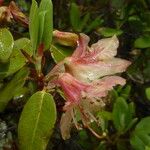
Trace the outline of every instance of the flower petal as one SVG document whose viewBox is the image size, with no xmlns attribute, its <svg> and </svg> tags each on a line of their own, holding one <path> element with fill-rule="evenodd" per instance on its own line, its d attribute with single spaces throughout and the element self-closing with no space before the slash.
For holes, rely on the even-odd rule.
<svg viewBox="0 0 150 150">
<path fill-rule="evenodd" d="M 72 114 L 71 116 L 72 112 L 70 111 L 73 111 L 72 108 L 68 109 L 62 116 L 60 122 L 60 127 L 62 138 L 65 140 L 70 138 L 70 133 L 72 125 Z"/>
<path fill-rule="evenodd" d="M 102 39 L 100 40 L 96 43 L 91 46 L 91 51 L 95 51 L 95 59 L 100 60 L 104 60 L 114 58 L 112 57 L 116 56 L 117 52 L 117 49 L 119 45 L 119 42 L 116 36 L 112 36 L 114 37 Z"/>
<path fill-rule="evenodd" d="M 125 79 L 121 78 L 123 77 L 115 76 L 107 76 L 109 77 L 105 77 L 99 80 L 92 82 L 90 87 L 86 89 L 86 97 L 90 99 L 96 98 L 97 99 L 107 96 L 108 92 L 108 91 L 112 90 L 114 86 L 119 85 L 124 85 L 126 83 Z"/>
<path fill-rule="evenodd" d="M 73 103 L 79 103 L 82 97 L 81 96 L 81 92 L 85 90 L 85 89 L 89 86 L 85 84 L 80 81 L 76 80 L 76 78 L 75 78 L 68 73 L 64 73 L 60 74 L 60 75 L 57 81 L 57 82 L 61 87 L 64 92 L 64 93 L 66 96 L 67 100 Z"/>
<path fill-rule="evenodd" d="M 86 82 L 90 82 L 92 81 L 100 78 L 107 75 L 112 75 L 116 73 L 120 73 L 125 71 L 127 67 L 131 64 L 129 61 L 122 59 L 117 58 L 113 58 L 108 60 L 103 61 L 99 61 L 91 63 L 90 62 L 88 63 L 80 62 L 69 59 L 65 66 L 66 67 L 68 72 L 74 76 L 76 78 L 81 81 Z"/>
<path fill-rule="evenodd" d="M 85 56 L 89 41 L 90 40 L 88 36 L 82 33 L 81 33 L 78 41 L 78 45 L 72 56 L 73 58 L 77 58 L 77 59 Z"/>
</svg>

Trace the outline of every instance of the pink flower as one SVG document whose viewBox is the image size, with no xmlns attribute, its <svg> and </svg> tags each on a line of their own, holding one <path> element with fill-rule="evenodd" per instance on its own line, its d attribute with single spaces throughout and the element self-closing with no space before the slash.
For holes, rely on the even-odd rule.
<svg viewBox="0 0 150 150">
<path fill-rule="evenodd" d="M 118 40 L 116 36 L 111 37 L 113 38 L 108 38 L 100 40 L 96 43 L 94 44 L 90 47 L 88 47 L 89 37 L 84 34 L 80 34 L 80 37 L 78 41 L 78 45 L 71 57 L 68 57 L 54 67 L 51 72 L 47 75 L 46 80 L 48 80 L 54 76 L 56 76 L 60 73 L 67 72 L 71 74 L 76 78 L 82 81 L 86 82 L 90 82 L 94 80 L 95 80 L 107 75 L 112 75 L 117 73 L 121 73 L 125 71 L 127 67 L 131 64 L 129 61 L 122 59 L 114 57 L 117 53 L 118 44 L 119 44 Z"/>
<path fill-rule="evenodd" d="M 103 39 L 94 44 L 89 47 L 88 45 L 89 41 L 89 37 L 84 34 L 80 34 L 79 39 L 77 42 L 77 47 L 72 56 L 66 58 L 61 62 L 57 64 L 47 76 L 45 80 L 49 81 L 48 87 L 50 88 L 54 86 L 59 86 L 63 91 L 65 95 L 66 99 L 66 103 L 64 107 L 65 112 L 62 116 L 61 120 L 60 125 L 61 132 L 63 139 L 68 139 L 70 136 L 70 131 L 73 124 L 74 124 L 78 130 L 82 127 L 87 127 L 92 133 L 98 137 L 99 136 L 90 126 L 90 124 L 93 120 L 99 124 L 97 119 L 94 116 L 96 112 L 101 110 L 105 105 L 106 98 L 104 99 L 108 94 L 108 93 L 114 86 L 119 85 L 124 85 L 126 80 L 118 76 L 107 76 L 111 75 L 124 72 L 131 63 L 129 61 L 115 57 L 117 53 L 117 49 L 119 44 L 119 42 L 116 36 L 109 38 Z M 76 115 L 79 114 L 82 124 L 77 121 Z"/>
<path fill-rule="evenodd" d="M 78 80 L 68 73 L 61 73 L 56 83 L 60 86 L 64 93 L 66 97 L 67 101 L 64 107 L 65 113 L 62 117 L 61 120 L 60 126 L 61 132 L 63 139 L 67 139 L 70 138 L 70 132 L 72 124 L 74 123 L 77 129 L 81 129 L 81 124 L 79 124 L 76 118 L 77 111 L 80 115 L 80 118 L 82 122 L 83 126 L 85 126 L 91 129 L 90 126 L 91 121 L 96 121 L 98 124 L 98 121 L 94 116 L 93 114 L 98 111 L 103 107 L 105 106 L 104 100 L 101 98 L 106 96 L 109 90 L 111 90 L 114 86 L 118 84 L 123 85 L 125 84 L 125 80 L 122 78 L 117 76 L 113 76 L 105 77 L 99 80 L 89 83 L 84 83 Z M 96 134 L 93 130 L 92 132 Z"/>
<path fill-rule="evenodd" d="M 87 36 L 83 34 L 82 34 L 80 38 L 79 44 L 77 48 L 73 54 L 72 57 L 66 58 L 64 61 L 66 70 L 70 73 L 75 77 L 80 80 L 86 82 L 90 82 L 96 79 L 98 79 L 104 76 L 108 75 L 112 75 L 118 73 L 124 72 L 126 69 L 131 63 L 129 61 L 122 59 L 113 57 L 117 54 L 118 40 L 116 36 L 115 36 L 111 38 L 108 38 L 100 40 L 89 48 L 88 46 L 87 48 L 88 41 L 89 41 Z"/>
</svg>

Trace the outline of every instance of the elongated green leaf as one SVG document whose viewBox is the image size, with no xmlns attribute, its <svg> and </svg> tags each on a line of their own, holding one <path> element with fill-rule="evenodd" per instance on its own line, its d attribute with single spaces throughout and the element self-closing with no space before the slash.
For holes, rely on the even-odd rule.
<svg viewBox="0 0 150 150">
<path fill-rule="evenodd" d="M 18 132 L 20 145 L 20 150 L 45 150 L 49 139 L 52 133 L 53 128 L 56 120 L 56 110 L 54 101 L 52 96 L 49 94 L 43 91 L 40 91 L 31 96 L 31 97 L 26 104 L 21 115 L 21 119 L 20 117 Z"/>
<path fill-rule="evenodd" d="M 98 16 L 98 17 L 94 19 L 96 20 L 93 20 L 89 25 L 88 23 L 88 27 L 87 25 L 85 31 L 87 33 L 93 31 L 91 30 L 95 29 L 103 23 L 103 19 L 102 19 Z"/>
<path fill-rule="evenodd" d="M 44 49 L 47 50 L 51 47 L 50 46 L 52 40 L 53 24 L 53 6 L 51 0 L 42 0 L 39 7 L 39 13 L 41 12 L 45 12 L 43 13 L 44 21 L 44 25 L 45 26 L 41 25 L 40 28 L 43 26 L 43 28 L 42 41 L 41 41 L 44 45 Z M 41 22 L 39 23 L 41 24 Z"/>
<path fill-rule="evenodd" d="M 145 36 L 141 37 L 135 40 L 134 45 L 136 48 L 146 48 L 150 47 L 150 36 Z"/>
<path fill-rule="evenodd" d="M 38 15 L 39 19 L 39 28 L 38 41 L 39 44 L 43 42 L 42 41 L 44 29 L 45 17 L 46 11 L 41 11 L 43 12 L 39 12 L 39 17 Z"/>
<path fill-rule="evenodd" d="M 90 15 L 91 14 L 87 13 L 82 20 L 80 24 L 80 31 L 82 31 L 85 26 L 86 26 L 88 21 L 90 17 Z"/>
<path fill-rule="evenodd" d="M 36 1 L 34 0 L 32 0 L 32 3 L 30 11 L 29 22 L 29 31 L 31 40 L 32 46 L 34 53 L 35 56 L 35 52 L 37 48 L 38 44 L 37 41 L 38 43 L 38 35 L 39 25 L 38 10 L 38 6 Z"/>
<path fill-rule="evenodd" d="M 73 51 L 73 49 L 69 48 L 71 49 L 64 47 L 63 47 L 59 45 L 51 45 L 51 54 L 55 62 L 57 63 L 61 61 L 65 58 L 71 55 Z"/>
<path fill-rule="evenodd" d="M 2 112 L 4 110 L 8 103 L 13 97 L 16 92 L 19 88 L 23 87 L 24 83 L 25 83 L 25 79 L 28 75 L 29 74 L 29 70 L 26 68 L 24 68 L 18 72 L 8 84 L 6 84 L 6 85 L 0 92 L 0 112 Z"/>
<path fill-rule="evenodd" d="M 99 31 L 98 32 L 104 36 L 105 37 L 110 37 L 114 35 L 120 35 L 124 32 L 123 31 L 119 29 L 107 28 L 101 28 L 97 30 Z"/>
<path fill-rule="evenodd" d="M 80 11 L 78 7 L 75 3 L 71 3 L 70 14 L 70 18 L 71 24 L 74 30 L 77 31 L 79 30 L 80 20 Z"/>
<path fill-rule="evenodd" d="M 131 86 L 129 85 L 128 85 L 123 89 L 122 89 L 120 93 L 121 97 L 122 97 L 126 99 L 128 98 L 131 90 Z"/>
<path fill-rule="evenodd" d="M 128 126 L 132 120 L 132 115 L 133 115 L 130 109 L 131 109 L 126 102 L 124 98 L 120 97 L 116 100 L 116 101 L 114 105 L 113 112 L 113 118 L 114 124 L 116 128 L 119 132 L 121 132 L 125 131 Z"/>
<path fill-rule="evenodd" d="M 6 62 L 10 56 L 11 55 L 14 43 L 14 42 L 13 38 L 11 34 L 8 30 L 4 28 L 5 29 L 0 29 L 0 61 L 2 62 Z"/>
<path fill-rule="evenodd" d="M 147 118 L 143 118 L 136 126 L 134 131 L 131 136 L 130 141 L 131 144 L 134 149 L 139 150 L 143 150 L 147 147 L 150 147 L 150 128 L 149 124 L 150 120 L 150 117 L 145 117 Z"/>
<path fill-rule="evenodd" d="M 150 100 L 150 88 L 146 88 L 145 92 L 146 94 L 147 99 Z"/>
<path fill-rule="evenodd" d="M 51 0 L 41 0 L 41 2 L 39 8 L 35 0 L 32 0 L 32 5 L 31 7 L 29 21 L 30 21 L 29 28 L 30 33 L 31 41 L 33 48 L 34 52 L 36 52 L 38 46 L 42 43 L 44 44 L 44 50 L 48 50 L 50 47 L 52 39 L 53 23 L 53 6 Z"/>
</svg>

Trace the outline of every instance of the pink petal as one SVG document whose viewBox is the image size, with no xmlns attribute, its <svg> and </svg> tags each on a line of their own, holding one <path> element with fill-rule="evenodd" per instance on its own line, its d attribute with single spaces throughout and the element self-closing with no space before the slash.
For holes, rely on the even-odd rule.
<svg viewBox="0 0 150 150">
<path fill-rule="evenodd" d="M 85 56 L 86 51 L 88 46 L 89 40 L 90 40 L 88 36 L 84 34 L 80 34 L 79 40 L 78 41 L 78 45 L 72 56 L 73 58 L 77 58 L 77 59 L 82 57 Z"/>
<path fill-rule="evenodd" d="M 92 81 L 100 78 L 107 75 L 112 75 L 118 73 L 124 72 L 126 69 L 131 63 L 129 61 L 122 59 L 117 58 L 113 58 L 108 60 L 103 61 L 89 62 L 84 63 L 83 61 L 75 61 L 71 59 L 68 59 L 68 61 L 65 66 L 66 67 L 68 72 L 74 76 L 76 78 L 81 81 L 86 82 L 90 82 Z"/>
<path fill-rule="evenodd" d="M 57 82 L 61 87 L 64 92 L 64 94 L 65 94 L 68 101 L 74 103 L 79 103 L 79 102 L 81 99 L 81 92 L 85 90 L 85 89 L 89 86 L 77 80 L 72 76 L 68 73 L 64 73 L 60 75 L 57 81 Z"/>
<path fill-rule="evenodd" d="M 112 90 L 114 86 L 118 85 L 122 85 L 122 86 L 126 83 L 125 79 L 121 78 L 123 77 L 115 76 L 107 76 L 109 77 L 105 77 L 99 80 L 92 82 L 90 87 L 86 89 L 86 94 L 87 98 L 91 99 L 94 98 L 98 98 L 96 99 L 107 96 L 108 92 L 108 91 Z"/>
<path fill-rule="evenodd" d="M 117 53 L 117 49 L 119 45 L 119 42 L 116 36 L 112 36 L 114 37 L 102 39 L 100 40 L 96 43 L 91 46 L 91 52 L 95 51 L 94 52 L 95 54 L 94 58 L 95 56 L 95 59 L 100 60 L 110 59 L 114 57 L 114 55 L 115 57 Z"/>
</svg>

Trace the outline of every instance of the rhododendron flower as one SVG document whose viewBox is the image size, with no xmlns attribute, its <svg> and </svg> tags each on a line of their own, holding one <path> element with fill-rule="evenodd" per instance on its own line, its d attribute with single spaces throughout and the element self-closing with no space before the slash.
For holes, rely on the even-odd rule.
<svg viewBox="0 0 150 150">
<path fill-rule="evenodd" d="M 90 47 L 88 47 L 89 37 L 84 34 L 80 34 L 80 37 L 78 41 L 78 45 L 71 57 L 66 58 L 52 69 L 52 71 L 47 75 L 46 80 L 48 80 L 54 76 L 58 75 L 58 74 L 63 72 L 67 72 L 71 74 L 78 79 L 85 82 L 90 82 L 96 79 L 98 79 L 104 76 L 108 75 L 112 75 L 116 73 L 120 73 L 125 71 L 126 69 L 130 64 L 130 62 L 126 60 L 114 57 L 117 53 L 117 49 L 119 44 L 118 40 L 116 36 L 111 37 L 113 38 L 108 38 L 100 40 L 96 43 L 94 44 Z"/>
<path fill-rule="evenodd" d="M 111 37 L 113 38 L 108 38 L 100 40 L 96 43 L 91 46 L 90 48 L 87 46 L 88 42 L 89 41 L 87 36 L 83 34 L 82 34 L 80 39 L 80 43 L 78 47 L 71 57 L 65 59 L 65 68 L 66 66 L 68 72 L 70 73 L 78 79 L 83 81 L 86 82 L 90 82 L 101 77 L 108 75 L 112 75 L 112 74 L 124 72 L 129 65 L 130 63 L 129 61 L 122 59 L 113 57 L 117 54 L 118 40 L 116 36 Z"/>
<path fill-rule="evenodd" d="M 122 78 L 117 76 L 113 76 L 105 77 L 99 80 L 89 83 L 84 83 L 76 79 L 71 75 L 68 73 L 63 73 L 58 77 L 57 84 L 60 86 L 64 93 L 66 97 L 67 101 L 64 107 L 65 113 L 62 117 L 61 120 L 60 126 L 61 132 L 63 139 L 68 139 L 70 136 L 70 130 L 73 123 L 74 123 L 78 130 L 81 126 L 80 124 L 80 127 L 77 120 L 76 119 L 76 115 L 78 111 L 80 113 L 80 117 L 83 125 L 91 130 L 94 134 L 98 136 L 92 129 L 89 124 L 93 121 L 98 122 L 98 121 L 94 116 L 93 114 L 97 111 L 99 111 L 105 104 L 102 98 L 106 96 L 109 90 L 111 90 L 115 85 L 119 84 L 120 85 L 124 85 L 126 81 Z"/>
<path fill-rule="evenodd" d="M 64 107 L 65 112 L 62 116 L 60 125 L 62 137 L 67 140 L 70 136 L 70 132 L 73 122 L 79 130 L 81 126 L 76 118 L 76 114 L 80 114 L 80 118 L 83 126 L 87 127 L 92 133 L 98 137 L 97 133 L 91 129 L 90 124 L 93 120 L 98 123 L 98 120 L 94 117 L 95 113 L 105 106 L 106 99 L 104 99 L 107 95 L 110 90 L 116 85 L 124 85 L 126 80 L 118 76 L 111 76 L 114 74 L 124 72 L 130 64 L 130 62 L 126 60 L 115 57 L 117 53 L 117 49 L 119 44 L 118 40 L 116 36 L 109 38 L 103 39 L 94 44 L 89 47 L 88 45 L 89 41 L 89 37 L 84 34 L 80 34 L 79 38 L 77 42 L 77 47 L 72 56 L 66 58 L 61 62 L 57 64 L 47 76 L 45 79 L 49 81 L 49 88 L 56 86 L 60 87 L 63 91 L 66 97 L 66 103 Z"/>
</svg>

